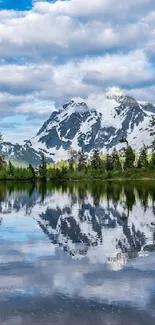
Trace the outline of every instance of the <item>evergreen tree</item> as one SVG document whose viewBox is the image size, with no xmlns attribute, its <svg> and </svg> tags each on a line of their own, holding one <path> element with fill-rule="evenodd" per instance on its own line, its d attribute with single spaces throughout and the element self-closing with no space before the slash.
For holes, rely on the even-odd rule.
<svg viewBox="0 0 155 325">
<path fill-rule="evenodd" d="M 61 172 L 61 177 L 63 178 L 67 177 L 67 167 L 63 166 Z"/>
<path fill-rule="evenodd" d="M 91 159 L 91 168 L 97 170 L 98 168 L 98 170 L 102 168 L 102 161 L 100 157 L 100 153 L 98 149 L 94 149 L 93 152 Z"/>
<path fill-rule="evenodd" d="M 8 172 L 10 175 L 14 175 L 15 168 L 11 162 L 12 161 L 9 161 L 8 168 Z"/>
<path fill-rule="evenodd" d="M 4 157 L 1 153 L 0 156 L 0 170 L 7 168 L 6 167 L 6 162 Z M 2 134 L 0 132 L 0 143 L 3 139 L 2 138 Z"/>
<path fill-rule="evenodd" d="M 152 143 L 152 150 L 151 154 L 150 167 L 153 168 L 155 167 L 155 138 Z"/>
<path fill-rule="evenodd" d="M 70 148 L 69 147 L 68 154 L 69 159 L 68 157 L 69 168 L 70 170 L 74 170 L 74 166 L 76 162 L 77 158 L 77 153 L 74 149 Z"/>
<path fill-rule="evenodd" d="M 0 155 L 0 170 L 7 168 L 6 167 L 6 163 L 5 159 L 3 155 Z"/>
<path fill-rule="evenodd" d="M 39 167 L 39 177 L 45 180 L 47 176 L 47 165 L 46 161 L 45 156 L 46 155 L 42 154 L 41 163 Z"/>
<path fill-rule="evenodd" d="M 30 163 L 28 169 L 29 170 L 31 177 L 31 178 L 35 179 L 36 175 L 36 173 L 34 168 Z"/>
<path fill-rule="evenodd" d="M 126 170 L 131 169 L 135 167 L 135 153 L 131 146 L 127 144 L 127 146 L 124 150 L 124 159 L 125 157 L 124 164 L 124 170 Z"/>
<path fill-rule="evenodd" d="M 86 156 L 83 149 L 81 149 L 78 153 L 78 170 L 81 171 L 85 169 L 86 167 Z"/>
<path fill-rule="evenodd" d="M 138 169 L 139 168 L 147 168 L 148 166 L 148 160 L 147 153 L 147 149 L 145 145 L 145 143 L 142 148 L 140 150 L 139 156 L 137 164 Z"/>
<path fill-rule="evenodd" d="M 108 171 L 112 171 L 113 169 L 112 156 L 108 153 L 107 152 L 106 159 L 106 170 Z"/>
<path fill-rule="evenodd" d="M 116 149 L 114 149 L 111 156 L 111 160 L 112 170 L 117 171 L 121 171 L 122 169 L 120 158 L 118 153 Z"/>
<path fill-rule="evenodd" d="M 124 154 L 124 160 L 123 169 L 126 170 L 131 169 L 135 167 L 135 160 L 136 156 L 135 153 L 132 148 L 129 144 L 127 139 L 125 138 L 127 137 L 123 137 L 120 139 L 120 143 L 125 143 L 126 145 L 127 146 L 123 148 Z"/>
</svg>

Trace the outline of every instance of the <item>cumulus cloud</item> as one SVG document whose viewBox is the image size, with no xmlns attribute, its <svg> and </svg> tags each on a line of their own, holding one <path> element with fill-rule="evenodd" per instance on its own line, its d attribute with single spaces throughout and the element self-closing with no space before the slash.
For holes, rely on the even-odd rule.
<svg viewBox="0 0 155 325">
<path fill-rule="evenodd" d="M 155 85 L 153 85 L 149 87 L 143 87 L 141 88 L 128 90 L 127 93 L 132 96 L 137 98 L 137 100 L 142 101 L 144 101 L 152 103 L 155 105 Z"/>
<path fill-rule="evenodd" d="M 154 0 L 138 0 L 134 2 L 127 0 L 124 5 L 124 0 L 120 0 L 119 3 L 114 0 L 93 0 L 89 1 L 89 6 L 88 1 L 84 0 L 76 0 L 68 1 L 64 2 L 63 0 L 58 0 L 53 4 L 42 1 L 36 2 L 34 7 L 34 11 L 37 11 L 41 13 L 45 13 L 49 11 L 53 14 L 63 14 L 76 17 L 83 16 L 90 17 L 106 15 L 113 16 L 116 18 L 123 19 L 125 18 L 132 19 L 132 17 L 139 17 L 142 13 L 147 12 L 154 9 Z M 131 14 L 131 18 L 127 17 Z"/>
<path fill-rule="evenodd" d="M 113 21 L 111 8 L 108 1 L 107 5 L 111 14 L 109 18 L 105 15 L 98 18 L 95 14 L 97 10 L 101 13 L 104 9 L 106 1 L 91 1 L 88 6 L 87 1 L 58 1 L 53 4 L 42 2 L 37 3 L 33 10 L 19 16 L 13 12 L 12 17 L 4 13 L 1 18 L 0 30 L 1 50 L 1 55 L 7 58 L 15 56 L 25 56 L 30 60 L 40 61 L 41 60 L 47 61 L 57 59 L 62 59 L 62 56 L 70 57 L 95 53 L 100 51 L 119 50 L 130 50 L 134 48 L 143 47 L 144 42 L 151 42 L 154 36 L 154 32 L 150 25 L 150 13 L 148 13 L 148 19 L 138 18 L 136 22 L 126 20 L 122 26 L 119 16 L 119 21 Z M 80 12 L 84 14 L 87 7 L 87 15 L 86 19 L 82 20 L 78 16 L 78 8 L 83 8 Z M 72 16 L 72 9 L 75 11 L 77 16 Z M 92 9 L 93 17 L 89 16 Z M 112 0 L 112 2 L 116 5 L 116 0 Z M 155 22 L 151 21 L 155 28 Z M 40 8 L 45 10 L 36 10 Z M 117 11 L 119 7 L 117 4 Z"/>
<path fill-rule="evenodd" d="M 32 118 L 36 116 L 45 116 L 55 108 L 60 106 L 71 97 L 78 96 L 88 98 L 92 92 L 96 96 L 109 86 L 115 85 L 127 90 L 127 92 L 139 99 L 155 102 L 154 88 L 155 84 L 154 54 L 155 42 L 155 19 L 154 0 L 121 1 L 111 0 L 79 0 L 63 1 L 59 0 L 54 2 L 40 1 L 34 1 L 32 9 L 28 11 L 0 10 L 0 115 L 5 116 L 13 114 L 23 114 Z"/>
<path fill-rule="evenodd" d="M 0 87 L 3 92 L 0 96 L 0 102 L 13 104 L 14 102 L 18 107 L 18 101 L 20 102 L 24 101 L 24 95 L 25 97 L 25 105 L 23 102 L 23 108 L 28 106 L 27 102 L 33 102 L 34 98 L 41 100 L 51 100 L 51 106 L 61 98 L 64 100 L 70 97 L 81 95 L 85 97 L 96 90 L 96 92 L 103 90 L 108 86 L 117 85 L 129 88 L 136 88 L 140 86 L 153 84 L 155 77 L 155 71 L 150 69 L 148 60 L 142 51 L 136 51 L 126 54 L 116 54 L 90 57 L 86 57 L 78 60 L 71 60 L 63 64 L 50 64 L 22 66 L 20 65 L 4 65 L 0 66 Z M 42 103 L 44 107 L 47 106 Z"/>
<path fill-rule="evenodd" d="M 29 116 L 29 119 L 36 118 L 45 118 L 49 116 L 55 108 L 55 103 L 50 100 L 50 101 L 37 98 L 37 94 L 35 98 L 34 99 L 34 95 L 19 95 L 21 94 L 14 95 L 7 93 L 1 93 L 0 96 L 0 113 L 1 117 L 14 116 L 15 114 L 19 114 Z"/>
</svg>

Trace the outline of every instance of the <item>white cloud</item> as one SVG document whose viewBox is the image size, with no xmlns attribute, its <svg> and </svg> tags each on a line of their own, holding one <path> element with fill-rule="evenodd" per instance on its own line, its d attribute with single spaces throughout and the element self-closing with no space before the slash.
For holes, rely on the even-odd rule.
<svg viewBox="0 0 155 325">
<path fill-rule="evenodd" d="M 144 87 L 137 89 L 132 89 L 127 91 L 128 94 L 132 96 L 137 98 L 138 99 L 136 100 L 149 102 L 155 105 L 155 85 L 153 86 L 148 87 Z"/>
<path fill-rule="evenodd" d="M 0 87 L 3 91 L 0 97 L 0 101 L 7 102 L 7 93 L 8 95 L 8 102 L 21 101 L 25 99 L 25 103 L 23 103 L 23 113 L 26 107 L 32 102 L 32 108 L 36 103 L 34 97 L 38 100 L 50 100 L 52 107 L 52 102 L 60 99 L 64 100 L 70 97 L 79 95 L 86 98 L 91 92 L 99 92 L 108 86 L 117 85 L 124 85 L 124 88 L 128 86 L 132 88 L 137 87 L 137 85 L 149 84 L 152 83 L 155 77 L 155 71 L 149 68 L 149 63 L 145 54 L 141 51 L 136 51 L 126 54 L 116 54 L 91 57 L 87 57 L 77 60 L 71 60 L 63 64 L 54 65 L 54 64 L 31 65 L 27 66 L 13 65 L 4 65 L 0 66 Z M 46 108 L 47 104 L 43 102 L 43 106 Z"/>
<path fill-rule="evenodd" d="M 84 55 L 88 53 L 95 53 L 99 51 L 126 49 L 130 50 L 134 48 L 143 47 L 144 42 L 147 43 L 152 41 L 154 37 L 155 20 L 153 22 L 153 16 L 154 12 L 145 10 L 145 15 L 148 11 L 148 19 L 142 15 L 135 18 L 132 15 L 140 9 L 140 3 L 142 8 L 146 6 L 146 1 L 135 3 L 128 2 L 124 6 L 124 1 L 116 4 L 116 0 L 105 1 L 101 0 L 91 0 L 88 6 L 88 0 L 73 0 L 71 1 L 58 1 L 54 3 L 40 2 L 36 3 L 32 10 L 21 14 L 12 11 L 8 14 L 2 11 L 1 16 L 0 31 L 1 55 L 7 58 L 15 56 L 25 56 L 36 61 L 42 60 L 47 61 L 63 56 Z M 80 15 L 86 15 L 85 19 L 81 21 Z M 117 21 L 114 19 L 113 14 L 117 17 L 119 13 Z M 127 16 L 124 21 L 125 12 L 127 12 Z M 123 16 L 123 23 L 120 21 Z M 150 4 L 154 2 L 150 1 Z M 131 10 L 131 16 L 129 13 Z"/>
<path fill-rule="evenodd" d="M 119 14 L 119 19 L 123 19 L 128 17 L 129 13 L 133 16 L 138 16 L 145 11 L 145 13 L 154 8 L 154 0 L 139 0 L 132 2 L 128 0 L 124 3 L 124 0 L 120 0 L 119 2 L 115 0 L 81 0 L 63 1 L 59 0 L 54 3 L 40 2 L 35 3 L 34 10 L 40 13 L 50 12 L 53 14 L 65 15 L 74 16 L 85 16 L 89 17 L 96 16 L 108 15 L 112 16 L 113 15 L 118 18 Z"/>
<path fill-rule="evenodd" d="M 97 95 L 107 87 L 115 85 L 126 89 L 138 99 L 155 102 L 154 88 L 155 72 L 153 59 L 155 44 L 155 19 L 154 0 L 121 1 L 111 0 L 80 0 L 58 1 L 50 3 L 43 1 L 34 1 L 34 7 L 29 11 L 0 10 L 0 115 L 5 116 L 18 113 L 28 115 L 48 114 L 48 110 L 59 106 L 71 97 L 78 96 L 87 98 L 92 93 Z"/>
<path fill-rule="evenodd" d="M 47 114 L 50 115 L 55 108 L 54 104 L 53 104 L 50 102 L 43 101 L 41 102 L 35 101 L 37 102 L 29 102 L 25 103 L 25 102 L 20 104 L 20 105 L 16 107 L 15 112 L 17 113 L 30 114 L 39 115 L 43 116 Z"/>
<path fill-rule="evenodd" d="M 6 128 L 5 134 L 3 131 L 3 139 L 4 141 L 14 143 L 14 144 L 17 143 L 23 144 L 24 142 L 27 138 L 28 135 L 30 138 L 37 134 L 38 130 L 40 129 L 40 125 L 39 123 L 35 123 L 35 125 L 33 121 L 33 125 L 28 125 L 30 124 L 23 126 L 25 125 L 17 125 L 15 130 L 9 129 L 7 130 Z"/>
</svg>

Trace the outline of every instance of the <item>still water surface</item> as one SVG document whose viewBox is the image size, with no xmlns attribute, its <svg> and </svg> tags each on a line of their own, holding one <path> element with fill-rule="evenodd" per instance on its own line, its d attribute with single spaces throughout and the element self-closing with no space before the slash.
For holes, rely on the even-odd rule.
<svg viewBox="0 0 155 325">
<path fill-rule="evenodd" d="M 104 182 L 38 185 L 9 183 L 0 185 L 0 325 L 6 325 L 126 325 L 155 325 L 155 182 L 144 181 L 131 183 Z"/>
</svg>

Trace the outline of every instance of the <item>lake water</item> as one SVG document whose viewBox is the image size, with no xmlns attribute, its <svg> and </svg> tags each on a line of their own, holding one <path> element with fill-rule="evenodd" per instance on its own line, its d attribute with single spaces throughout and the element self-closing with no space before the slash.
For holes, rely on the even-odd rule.
<svg viewBox="0 0 155 325">
<path fill-rule="evenodd" d="M 103 182 L 59 184 L 34 185 L 25 183 L 0 183 L 0 325 L 116 325 L 155 325 L 155 182 L 137 182 Z"/>
</svg>

